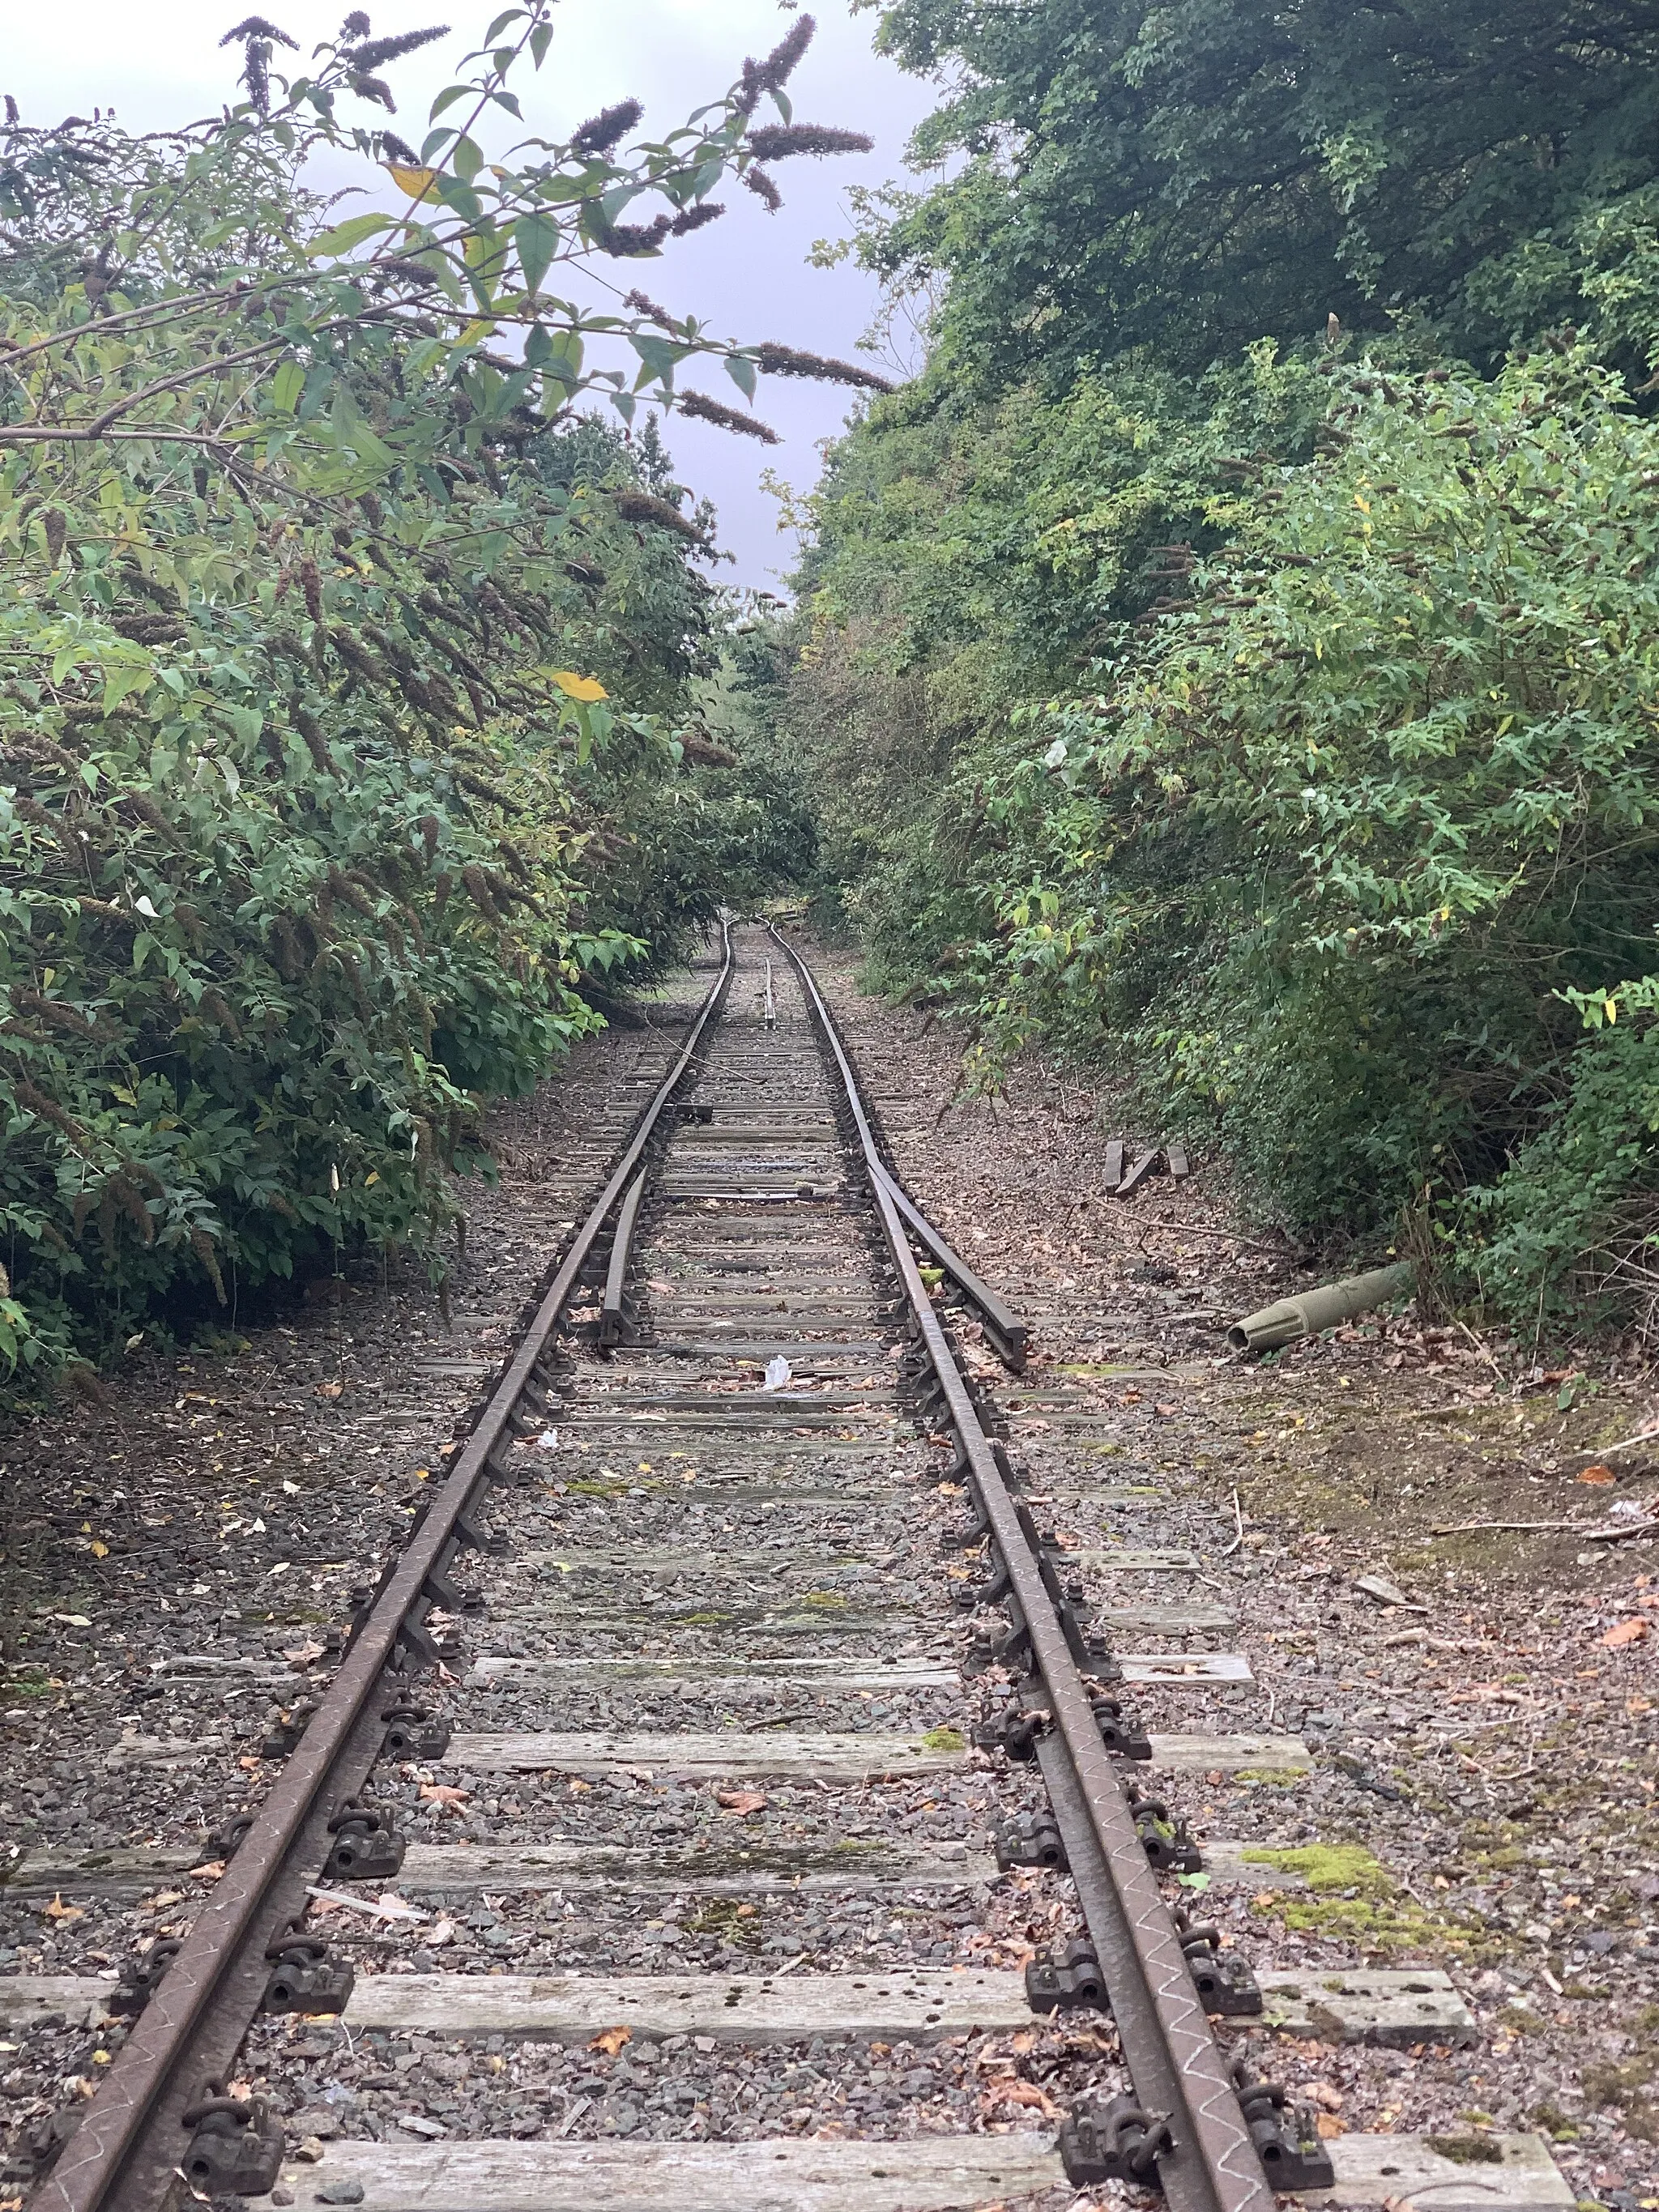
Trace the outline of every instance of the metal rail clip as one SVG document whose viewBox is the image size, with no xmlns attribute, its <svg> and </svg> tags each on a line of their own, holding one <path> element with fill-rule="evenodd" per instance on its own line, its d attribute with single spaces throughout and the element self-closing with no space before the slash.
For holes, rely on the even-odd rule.
<svg viewBox="0 0 1659 2212">
<path fill-rule="evenodd" d="M 1082 2008 L 1109 2009 L 1104 1978 L 1090 1939 L 1079 1936 L 1052 1953 L 1047 1961 L 1032 1960 L 1025 1967 L 1026 1997 L 1033 2010 L 1042 2014 Z"/>
<path fill-rule="evenodd" d="M 1244 2058 L 1235 2059 L 1231 2069 L 1239 2103 L 1267 2179 L 1275 2191 L 1303 2191 L 1334 2186 L 1335 2177 L 1332 2156 L 1318 2133 L 1315 2114 L 1308 2105 L 1291 2106 L 1284 2087 L 1252 2075 Z"/>
<path fill-rule="evenodd" d="M 216 2079 L 204 2083 L 199 2100 L 183 2113 L 183 2124 L 194 2130 L 183 2161 L 184 2174 L 199 2192 L 213 2197 L 227 2194 L 257 2196 L 269 2193 L 278 2178 L 284 2154 L 284 2136 L 268 2101 L 261 2097 L 245 2100 L 228 2096 L 224 2081 Z"/>
<path fill-rule="evenodd" d="M 1211 1924 L 1193 1925 L 1186 1911 L 1176 1907 L 1174 1917 L 1196 1990 L 1207 2014 L 1235 2017 L 1260 2014 L 1263 2008 L 1262 1994 L 1248 1960 L 1239 1952 L 1220 1950 L 1220 1929 Z"/>
<path fill-rule="evenodd" d="M 355 1984 L 355 1967 L 349 1960 L 329 1962 L 327 1942 L 292 1926 L 267 1948 L 265 1957 L 274 1964 L 261 2003 L 264 2013 L 338 2014 L 343 2012 Z"/>
<path fill-rule="evenodd" d="M 1091 2188 L 1112 2180 L 1152 2190 L 1163 2189 L 1156 2161 L 1160 2153 L 1173 2147 L 1166 2118 L 1145 2111 L 1133 2094 L 1125 2093 L 1103 2104 L 1085 2106 L 1066 2118 L 1059 2132 L 1059 2147 L 1066 2176 L 1074 2187 Z"/>
<path fill-rule="evenodd" d="M 406 1847 L 405 1839 L 395 1832 L 390 1814 L 384 1808 L 351 1799 L 340 1806 L 327 1825 L 335 1840 L 323 1870 L 324 1881 L 390 1880 L 400 1870 Z"/>
</svg>

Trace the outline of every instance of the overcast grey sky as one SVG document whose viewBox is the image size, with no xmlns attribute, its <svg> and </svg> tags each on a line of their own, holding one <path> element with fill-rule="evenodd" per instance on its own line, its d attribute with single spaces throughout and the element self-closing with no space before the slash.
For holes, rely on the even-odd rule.
<svg viewBox="0 0 1659 2212">
<path fill-rule="evenodd" d="M 728 216 L 629 272 L 675 312 L 693 311 L 735 339 L 775 338 L 813 351 L 850 356 L 875 305 L 872 283 L 850 266 L 815 270 L 805 258 L 815 239 L 847 234 L 846 186 L 899 177 L 905 138 L 931 104 L 929 88 L 871 52 L 874 14 L 850 15 L 848 0 L 814 0 L 819 33 L 791 85 L 798 118 L 859 128 L 876 140 L 872 155 L 779 164 L 785 207 L 774 216 L 741 189 L 727 194 Z M 110 106 L 131 129 L 147 129 L 194 118 L 234 98 L 235 49 L 219 51 L 217 40 L 247 11 L 248 0 L 70 0 L 34 8 L 10 0 L 0 60 L 0 92 L 10 91 L 30 124 Z M 519 85 L 529 131 L 559 137 L 599 107 L 631 94 L 646 103 L 645 131 L 665 131 L 730 84 L 746 54 L 768 52 L 795 19 L 772 0 L 559 0 L 555 41 L 541 75 Z M 766 465 L 802 490 L 817 476 L 817 441 L 840 429 L 850 396 L 836 387 L 763 379 L 756 408 L 786 439 L 773 450 L 677 417 L 667 428 L 679 474 L 720 507 L 721 539 L 738 562 L 717 572 L 724 579 L 773 588 L 793 560 L 794 539 L 778 532 L 776 504 L 758 485 Z M 369 0 L 377 35 L 448 21 L 453 34 L 387 71 L 400 105 L 394 127 L 418 146 L 430 99 L 495 12 L 489 0 Z M 350 0 L 259 0 L 260 9 L 299 41 L 302 52 L 335 30 Z"/>
</svg>

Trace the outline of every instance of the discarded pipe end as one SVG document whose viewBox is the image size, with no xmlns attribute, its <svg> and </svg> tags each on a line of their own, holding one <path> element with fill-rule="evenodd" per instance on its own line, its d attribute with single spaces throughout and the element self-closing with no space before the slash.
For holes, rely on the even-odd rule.
<svg viewBox="0 0 1659 2212">
<path fill-rule="evenodd" d="M 1414 1266 L 1408 1261 L 1325 1285 L 1247 1315 L 1229 1329 L 1226 1339 L 1231 1349 L 1259 1352 L 1274 1350 L 1350 1319 L 1412 1289 L 1414 1278 Z"/>
</svg>

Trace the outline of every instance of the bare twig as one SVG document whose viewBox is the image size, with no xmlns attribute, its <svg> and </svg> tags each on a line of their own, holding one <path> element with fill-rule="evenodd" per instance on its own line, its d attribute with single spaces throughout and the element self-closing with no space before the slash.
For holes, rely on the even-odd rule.
<svg viewBox="0 0 1659 2212">
<path fill-rule="evenodd" d="M 1177 1221 L 1164 1217 L 1134 1217 L 1128 1224 L 1137 1229 L 1154 1227 L 1177 1231 L 1182 1233 L 1218 1237 L 1239 1246 L 1279 1256 L 1285 1256 L 1283 1248 L 1203 1223 Z"/>
<path fill-rule="evenodd" d="M 1234 1486 L 1231 1494 L 1231 1502 L 1237 1532 L 1234 1539 L 1218 1556 L 1223 1559 L 1229 1557 L 1241 1547 L 1243 1539 L 1244 1525 L 1238 1487 Z"/>
<path fill-rule="evenodd" d="M 1576 1531 L 1588 1535 L 1593 1532 L 1588 1524 L 1579 1521 L 1564 1520 L 1518 1522 L 1492 1520 L 1482 1520 L 1435 1527 L 1431 1533 L 1437 1537 L 1462 1533 L 1487 1530 L 1518 1532 L 1560 1531 Z"/>
</svg>

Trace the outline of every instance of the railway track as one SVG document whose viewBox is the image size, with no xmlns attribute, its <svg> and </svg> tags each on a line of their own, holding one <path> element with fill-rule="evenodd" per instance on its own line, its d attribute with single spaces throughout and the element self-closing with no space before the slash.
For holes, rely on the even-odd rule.
<svg viewBox="0 0 1659 2212">
<path fill-rule="evenodd" d="M 194 2198 L 415 2212 L 532 2212 L 757 2203 L 780 2212 L 931 2212 L 1149 2188 L 1182 2212 L 1261 2212 L 1285 2189 L 1445 2211 L 1573 2201 L 1538 2138 L 1324 2136 L 1272 2081 L 1276 2034 L 1423 2046 L 1468 2043 L 1477 2028 L 1446 1976 L 1427 1970 L 1307 1973 L 1223 1945 L 1184 1911 L 1239 1855 L 1187 1835 L 1181 1793 L 1200 1776 L 1306 1767 L 1297 1737 L 1144 1729 L 1134 1700 L 1249 1683 L 1222 1609 L 1140 1595 L 1191 1579 L 1197 1557 L 1158 1540 L 1158 1502 L 1068 1456 L 1065 1389 L 1026 1376 L 1024 1326 L 903 1196 L 811 969 L 771 932 L 740 926 L 702 963 L 708 989 L 580 1224 L 566 1238 L 416 1526 L 359 1613 L 338 1662 L 279 1727 L 280 1771 L 243 1828 L 220 1836 L 225 1869 L 183 1936 L 129 1963 L 98 2090 L 29 2203 L 42 2212 L 143 2212 Z M 62 1894 L 155 1879 L 137 1846 L 99 1867 L 45 1856 L 11 1881 Z M 52 2006 L 106 2018 L 109 1983 L 11 1976 L 0 1985 L 10 2017 Z M 1010 1403 L 1051 1418 L 1040 1490 L 1006 1444 Z M 776 2078 L 799 2088 L 781 2130 L 745 2134 L 744 2096 Z M 1101 1540 L 1061 1545 L 1052 1531 L 1059 1507 Z M 641 1936 L 656 1940 L 654 1972 L 630 1963 Z"/>
</svg>

